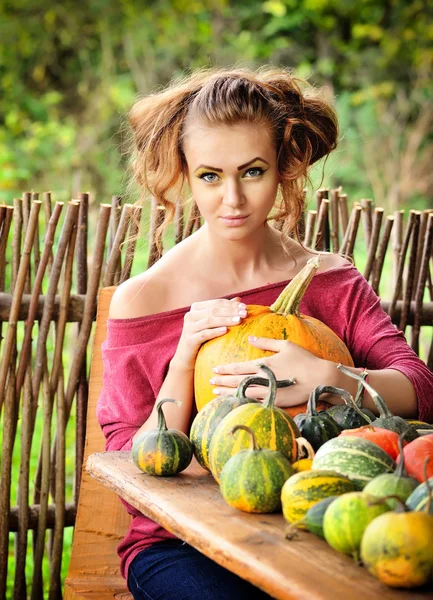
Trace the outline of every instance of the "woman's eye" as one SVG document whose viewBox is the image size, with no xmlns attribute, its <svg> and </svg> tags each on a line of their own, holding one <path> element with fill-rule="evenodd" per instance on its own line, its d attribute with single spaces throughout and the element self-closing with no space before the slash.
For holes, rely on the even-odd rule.
<svg viewBox="0 0 433 600">
<path fill-rule="evenodd" d="M 199 175 L 199 178 L 204 180 L 210 183 L 217 181 L 218 176 L 214 173 L 203 173 Z"/>
<path fill-rule="evenodd" d="M 258 177 L 264 173 L 264 171 L 263 169 L 259 167 L 254 167 L 256 168 L 251 168 L 246 171 L 245 175 L 250 174 L 249 177 L 254 177 L 252 178 Z"/>
</svg>

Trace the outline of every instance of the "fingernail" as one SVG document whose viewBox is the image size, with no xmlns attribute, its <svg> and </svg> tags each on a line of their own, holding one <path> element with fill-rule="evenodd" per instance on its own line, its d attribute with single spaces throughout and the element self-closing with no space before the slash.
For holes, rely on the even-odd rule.
<svg viewBox="0 0 433 600">
<path fill-rule="evenodd" d="M 215 388 L 212 390 L 213 394 L 218 395 L 219 395 L 219 389 L 217 388 Z"/>
<path fill-rule="evenodd" d="M 246 305 L 243 303 L 239 303 L 238 306 L 239 309 L 246 309 Z"/>
<path fill-rule="evenodd" d="M 248 336 L 248 338 L 250 341 L 254 341 L 253 342 L 258 340 L 258 337 L 256 336 Z"/>
<path fill-rule="evenodd" d="M 247 311 L 245 310 L 239 310 L 239 315 L 242 317 L 246 317 L 247 315 Z"/>
<path fill-rule="evenodd" d="M 232 317 L 232 322 L 236 322 L 234 323 L 238 322 L 236 323 L 240 322 L 240 317 L 238 316 L 234 316 L 236 317 Z"/>
<path fill-rule="evenodd" d="M 213 370 L 215 373 L 219 373 L 219 367 L 214 367 Z"/>
<path fill-rule="evenodd" d="M 210 384 L 215 385 L 216 382 L 214 378 L 212 378 L 209 380 Z"/>
</svg>

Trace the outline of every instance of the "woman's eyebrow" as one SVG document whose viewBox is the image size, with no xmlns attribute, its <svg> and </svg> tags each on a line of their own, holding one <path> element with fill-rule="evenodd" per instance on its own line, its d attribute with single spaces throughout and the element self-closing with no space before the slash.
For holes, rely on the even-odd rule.
<svg viewBox="0 0 433 600">
<path fill-rule="evenodd" d="M 263 162 L 269 166 L 269 164 L 267 161 L 260 157 L 256 157 L 244 164 L 238 167 L 237 166 L 237 170 L 242 170 L 242 169 L 259 160 Z M 200 164 L 195 170 L 195 171 L 201 168 L 205 168 L 214 171 L 223 173 L 223 169 L 209 166 L 208 165 Z"/>
</svg>

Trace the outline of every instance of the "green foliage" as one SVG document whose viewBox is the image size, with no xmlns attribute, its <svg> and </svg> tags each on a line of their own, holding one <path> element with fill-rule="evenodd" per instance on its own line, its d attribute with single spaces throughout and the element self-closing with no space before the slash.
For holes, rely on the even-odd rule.
<svg viewBox="0 0 433 600">
<path fill-rule="evenodd" d="M 415 164 L 431 165 L 433 122 L 422 118 L 424 109 L 433 111 L 432 74 L 433 58 L 433 8 L 427 1 L 349 0 L 342 2 L 335 0 L 173 0 L 131 1 L 92 0 L 84 5 L 67 0 L 59 4 L 44 0 L 6 0 L 0 8 L 0 32 L 2 43 L 0 54 L 0 194 L 9 201 L 25 188 L 52 189 L 62 201 L 84 189 L 95 190 L 101 201 L 125 188 L 125 164 L 129 138 L 123 133 L 127 111 L 138 93 L 149 93 L 166 84 L 174 76 L 200 66 L 239 64 L 255 66 L 270 62 L 293 68 L 297 74 L 327 88 L 336 96 L 337 108 L 342 124 L 342 152 L 337 156 L 340 180 L 348 181 L 357 195 L 375 196 L 379 203 L 414 202 L 423 205 L 433 189 L 432 174 Z M 398 182 L 388 165 L 386 175 L 368 163 L 369 145 L 385 139 L 395 138 L 398 152 L 383 151 L 394 164 Z M 421 142 L 416 145 L 408 138 L 421 127 Z M 406 150 L 412 154 L 403 160 Z"/>
</svg>

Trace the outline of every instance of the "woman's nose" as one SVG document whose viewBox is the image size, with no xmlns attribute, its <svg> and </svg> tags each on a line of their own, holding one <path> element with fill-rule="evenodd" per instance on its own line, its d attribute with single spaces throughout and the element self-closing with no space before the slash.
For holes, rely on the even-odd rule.
<svg viewBox="0 0 433 600">
<path fill-rule="evenodd" d="M 245 198 L 243 194 L 242 187 L 239 182 L 234 182 L 227 180 L 225 185 L 223 203 L 230 207 L 240 206 L 245 203 Z"/>
</svg>

